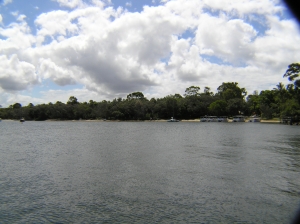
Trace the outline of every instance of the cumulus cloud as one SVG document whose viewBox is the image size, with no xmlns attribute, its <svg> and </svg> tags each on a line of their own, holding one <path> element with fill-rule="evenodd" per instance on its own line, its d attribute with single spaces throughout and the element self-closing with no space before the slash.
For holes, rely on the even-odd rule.
<svg viewBox="0 0 300 224">
<path fill-rule="evenodd" d="M 218 18 L 207 15 L 203 15 L 200 20 L 198 26 L 196 33 L 195 39 L 195 43 L 200 47 L 200 53 L 214 55 L 217 57 L 221 58 L 225 61 L 235 64 L 243 63 L 253 56 L 253 50 L 251 44 L 257 36 L 257 31 L 250 25 L 246 23 L 239 19 Z"/>
<path fill-rule="evenodd" d="M 145 6 L 141 12 L 130 12 L 122 8 L 113 8 L 110 1 L 92 0 L 89 4 L 80 0 L 56 0 L 61 6 L 70 8 L 67 10 L 56 10 L 41 14 L 35 20 L 37 31 L 34 35 L 25 21 L 26 16 L 21 15 L 19 21 L 0 29 L 0 35 L 6 38 L 0 40 L 0 59 L 7 71 L 0 74 L 0 85 L 2 89 L 12 91 L 23 90 L 46 80 L 50 80 L 60 86 L 79 84 L 85 86 L 80 93 L 110 99 L 117 96 L 123 96 L 134 91 L 143 91 L 147 97 L 157 97 L 184 91 L 189 85 L 210 86 L 213 91 L 223 82 L 236 81 L 242 86 L 249 88 L 249 92 L 259 88 L 270 88 L 280 81 L 286 66 L 300 58 L 299 31 L 296 22 L 281 18 L 284 8 L 277 0 L 261 0 L 193 0 L 161 1 L 161 5 L 153 7 Z M 251 22 L 258 19 L 263 32 Z M 259 80 L 260 86 L 256 84 L 253 80 Z M 48 93 L 44 93 L 45 100 Z"/>
<path fill-rule="evenodd" d="M 3 90 L 12 91 L 24 90 L 31 86 L 35 85 L 39 83 L 39 81 L 38 77 L 35 72 L 35 68 L 32 64 L 22 61 L 18 59 L 17 55 L 13 55 L 9 58 L 8 59 L 5 55 L 1 55 L 3 56 L 0 56 L 0 65 L 1 63 L 0 72 L 0 86 Z"/>
</svg>

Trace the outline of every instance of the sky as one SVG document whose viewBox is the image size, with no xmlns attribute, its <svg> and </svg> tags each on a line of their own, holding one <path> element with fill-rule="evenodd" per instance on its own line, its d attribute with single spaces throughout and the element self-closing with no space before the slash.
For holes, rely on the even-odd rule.
<svg viewBox="0 0 300 224">
<path fill-rule="evenodd" d="M 223 82 L 237 82 L 251 94 L 256 90 L 274 89 L 279 82 L 287 84 L 288 80 L 282 77 L 289 64 L 300 61 L 300 30 L 299 25 L 282 2 L 277 0 L 123 0 L 0 0 L 0 105 L 5 108 L 17 102 L 26 107 L 29 103 L 38 104 L 60 101 L 64 103 L 73 95 L 80 102 L 110 100 L 120 97 L 125 98 L 130 93 L 140 91 L 149 99 L 158 98 L 177 93 L 183 95 L 187 87 L 199 85 L 201 93 L 207 85 L 214 93 Z"/>
</svg>

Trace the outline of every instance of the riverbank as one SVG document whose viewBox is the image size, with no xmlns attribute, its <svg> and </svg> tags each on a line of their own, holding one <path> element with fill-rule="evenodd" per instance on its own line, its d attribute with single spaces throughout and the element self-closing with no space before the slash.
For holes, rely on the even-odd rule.
<svg viewBox="0 0 300 224">
<path fill-rule="evenodd" d="M 81 120 L 64 120 L 50 119 L 48 120 L 44 120 L 47 122 L 67 121 L 68 122 L 166 122 L 169 121 L 164 119 L 156 120 Z M 275 119 L 267 120 L 262 119 L 261 122 L 262 123 L 280 123 L 280 121 L 279 119 Z M 188 120 L 180 120 L 180 122 L 200 122 L 200 120 L 198 119 L 192 119 Z M 15 121 L 19 122 L 19 120 L 6 119 L 2 119 L 2 121 Z M 245 123 L 250 122 L 249 119 L 246 119 Z M 228 122 L 233 122 L 232 119 L 229 119 Z M 29 119 L 28 121 L 30 121 Z"/>
</svg>

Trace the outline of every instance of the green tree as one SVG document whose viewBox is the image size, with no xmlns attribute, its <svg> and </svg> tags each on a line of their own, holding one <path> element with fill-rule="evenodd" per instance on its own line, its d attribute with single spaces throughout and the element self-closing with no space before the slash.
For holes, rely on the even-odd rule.
<svg viewBox="0 0 300 224">
<path fill-rule="evenodd" d="M 290 116 L 294 117 L 296 116 L 300 117 L 300 106 L 298 102 L 297 103 L 296 99 L 290 99 L 285 102 L 284 102 L 283 106 L 283 110 L 282 110 L 281 114 L 283 117 L 286 116 Z"/>
<path fill-rule="evenodd" d="M 276 100 L 276 91 L 272 90 L 263 90 L 265 91 L 261 91 L 261 92 L 259 95 L 260 108 L 262 115 L 263 116 L 268 119 L 270 119 L 274 116 L 278 116 L 280 112 L 280 106 L 278 102 Z"/>
<path fill-rule="evenodd" d="M 185 94 L 183 94 L 187 97 L 192 96 L 199 96 L 200 87 L 196 86 L 191 86 L 187 88 L 186 87 Z"/>
<path fill-rule="evenodd" d="M 260 101 L 259 97 L 260 98 L 257 91 L 254 91 L 252 95 L 248 95 L 247 98 L 247 106 L 249 114 L 254 115 L 252 114 L 260 115 Z"/>
<path fill-rule="evenodd" d="M 143 99 L 144 98 L 144 94 L 141 92 L 135 92 L 131 93 L 127 95 L 127 99 L 131 100 L 132 99 Z"/>
<path fill-rule="evenodd" d="M 227 110 L 229 114 L 230 115 L 235 116 L 233 115 L 244 114 L 246 109 L 246 104 L 244 100 L 239 98 L 234 98 L 227 101 Z"/>
<path fill-rule="evenodd" d="M 246 89 L 245 88 L 241 88 L 239 87 L 237 82 L 229 82 L 225 83 L 223 82 L 217 89 L 220 96 L 227 101 L 231 99 L 237 98 L 242 99 L 247 95 Z"/>
<path fill-rule="evenodd" d="M 14 109 L 18 109 L 22 107 L 23 106 L 19 103 L 16 103 L 12 105 L 13 110 Z"/>
<path fill-rule="evenodd" d="M 289 82 L 290 81 L 294 81 L 294 85 L 296 88 L 300 87 L 300 80 L 298 79 L 297 79 L 300 75 L 300 63 L 293 63 L 289 65 L 288 68 L 283 76 L 284 77 L 288 77 Z"/>
<path fill-rule="evenodd" d="M 227 111 L 226 110 L 227 106 L 227 102 L 224 100 L 218 100 L 210 104 L 208 109 L 209 109 L 210 114 L 217 116 L 223 116 L 227 115 Z"/>
<path fill-rule="evenodd" d="M 205 87 L 204 90 L 204 95 L 213 96 L 213 91 L 212 93 L 210 87 Z"/>
<path fill-rule="evenodd" d="M 79 104 L 79 103 L 76 97 L 72 96 L 71 95 L 67 103 L 68 104 L 72 105 Z"/>
</svg>

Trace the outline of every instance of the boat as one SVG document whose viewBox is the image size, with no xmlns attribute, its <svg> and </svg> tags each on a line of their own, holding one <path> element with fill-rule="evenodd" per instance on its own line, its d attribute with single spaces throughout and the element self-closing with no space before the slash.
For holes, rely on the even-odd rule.
<svg viewBox="0 0 300 224">
<path fill-rule="evenodd" d="M 20 122 L 25 122 L 25 120 L 23 116 L 20 120 Z"/>
<path fill-rule="evenodd" d="M 261 120 L 261 118 L 255 115 L 254 115 L 250 117 L 249 122 L 253 122 L 254 123 L 262 121 Z"/>
<path fill-rule="evenodd" d="M 217 121 L 220 122 L 228 122 L 228 118 L 225 116 L 221 116 L 223 117 L 218 117 Z"/>
<path fill-rule="evenodd" d="M 217 116 L 208 116 L 207 118 L 207 122 L 218 122 L 218 120 Z"/>
<path fill-rule="evenodd" d="M 203 117 L 201 117 L 200 120 L 200 122 L 207 122 L 207 116 Z"/>
<path fill-rule="evenodd" d="M 174 119 L 176 118 L 171 117 L 171 119 L 166 122 L 179 122 L 179 120 Z"/>
<path fill-rule="evenodd" d="M 233 117 L 233 121 L 231 122 L 245 122 L 245 117 L 241 115 L 238 115 Z"/>
</svg>

